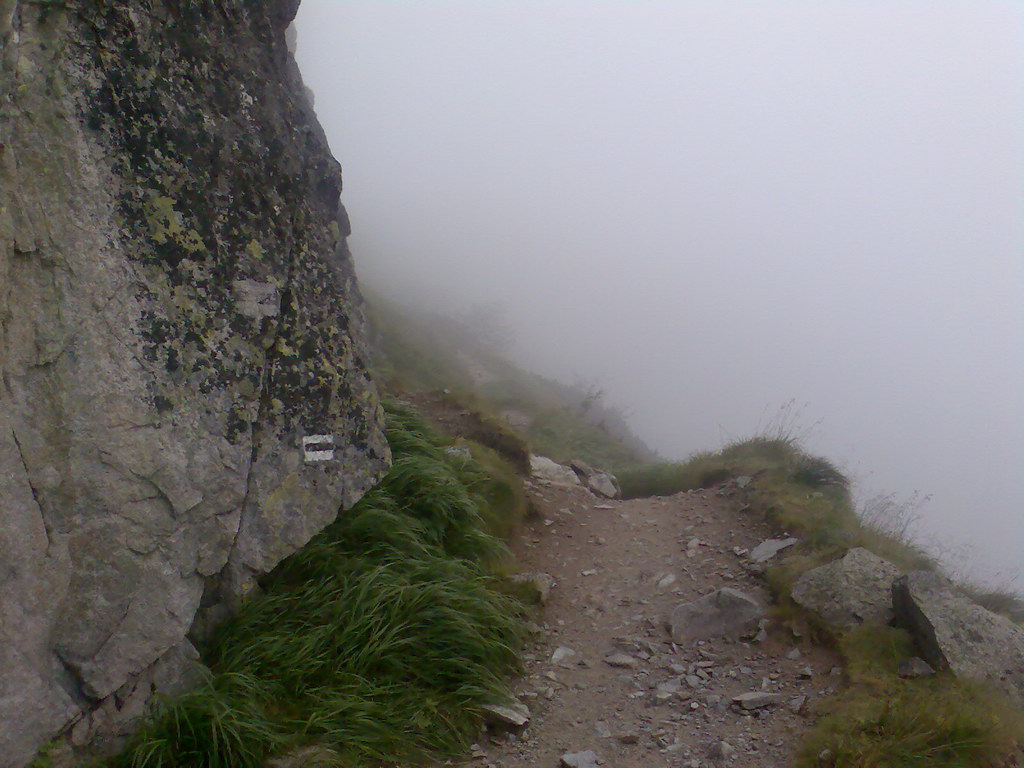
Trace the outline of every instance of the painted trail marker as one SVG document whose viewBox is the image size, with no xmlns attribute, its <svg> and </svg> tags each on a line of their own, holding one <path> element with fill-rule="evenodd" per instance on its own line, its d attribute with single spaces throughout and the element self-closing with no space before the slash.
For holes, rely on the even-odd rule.
<svg viewBox="0 0 1024 768">
<path fill-rule="evenodd" d="M 324 435 L 310 435 L 302 438 L 302 444 L 304 456 L 306 462 L 317 462 L 330 460 L 334 458 L 334 436 L 328 434 Z"/>
</svg>

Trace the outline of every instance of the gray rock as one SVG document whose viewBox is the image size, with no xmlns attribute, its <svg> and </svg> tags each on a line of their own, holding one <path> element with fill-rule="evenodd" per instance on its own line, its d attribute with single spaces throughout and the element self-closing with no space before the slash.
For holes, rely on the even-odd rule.
<svg viewBox="0 0 1024 768">
<path fill-rule="evenodd" d="M 935 674 L 934 668 L 925 661 L 919 657 L 914 656 L 904 660 L 898 665 L 897 672 L 900 677 L 906 679 L 917 678 Z"/>
<path fill-rule="evenodd" d="M 747 710 L 761 709 L 781 702 L 783 698 L 781 694 L 758 691 L 741 694 L 733 697 L 733 702 L 738 705 Z"/>
<path fill-rule="evenodd" d="M 848 629 L 866 623 L 882 625 L 889 623 L 892 617 L 891 587 L 893 582 L 900 574 L 900 570 L 894 565 L 863 548 L 856 548 L 848 551 L 844 557 L 803 574 L 796 582 L 791 592 L 792 599 L 799 605 L 818 614 L 828 624 L 841 629 Z"/>
<path fill-rule="evenodd" d="M 0 173 L 0 460 L 0 766 L 23 766 L 49 738 L 73 725 L 81 741 L 126 728 L 119 692 L 129 689 L 132 702 L 147 697 L 154 668 L 175 665 L 184 679 L 194 663 L 176 651 L 192 627 L 200 606 L 232 606 L 269 570 L 353 504 L 386 470 L 388 456 L 375 389 L 366 368 L 365 322 L 347 244 L 348 221 L 339 203 L 341 178 L 283 39 L 295 3 L 256 3 L 236 13 L 180 14 L 176 3 L 156 0 L 141 11 L 132 3 L 105 3 L 98 13 L 81 14 L 30 3 L 6 3 L 0 14 L 0 67 L 4 84 Z M 174 17 L 174 36 L 158 33 Z"/>
<path fill-rule="evenodd" d="M 768 561 L 782 550 L 799 543 L 799 539 L 793 538 L 787 538 L 785 539 L 769 539 L 762 542 L 755 547 L 749 554 L 749 558 L 754 562 L 763 563 Z"/>
<path fill-rule="evenodd" d="M 709 755 L 711 759 L 718 763 L 722 763 L 727 762 L 733 758 L 736 752 L 735 748 L 726 741 L 719 741 L 714 743 L 709 751 Z"/>
<path fill-rule="evenodd" d="M 569 487 L 579 485 L 579 479 L 573 470 L 546 457 L 531 454 L 530 461 L 530 470 L 532 477 L 552 485 Z"/>
<path fill-rule="evenodd" d="M 656 686 L 657 691 L 670 694 L 677 694 L 681 689 L 681 685 L 678 678 L 675 678 L 661 683 Z"/>
<path fill-rule="evenodd" d="M 583 484 L 593 492 L 603 497 L 612 499 L 621 497 L 621 491 L 617 478 L 611 473 L 593 468 L 581 460 L 574 459 L 569 466 Z"/>
<path fill-rule="evenodd" d="M 760 621 L 764 616 L 764 610 L 756 600 L 742 592 L 729 588 L 722 588 L 695 601 L 677 606 L 672 612 L 667 625 L 673 641 L 695 640 L 723 636 L 736 638 L 758 631 Z"/>
<path fill-rule="evenodd" d="M 924 659 L 934 668 L 951 670 L 958 677 L 988 681 L 1004 692 L 1019 706 L 1024 706 L 1024 628 L 980 606 L 959 592 L 949 581 L 934 573 L 919 571 L 910 573 L 896 581 L 893 587 L 893 601 L 897 623 L 911 632 Z"/>
<path fill-rule="evenodd" d="M 604 658 L 604 662 L 610 666 L 618 668 L 636 669 L 638 663 L 636 659 L 627 654 L 621 653 L 616 653 Z"/>
<path fill-rule="evenodd" d="M 579 459 L 574 459 L 569 463 L 569 467 L 576 473 L 580 480 L 584 480 L 589 477 L 597 471 L 587 463 Z"/>
<path fill-rule="evenodd" d="M 526 705 L 514 698 L 503 704 L 486 704 L 482 706 L 486 720 L 492 724 L 504 726 L 521 727 L 529 723 L 531 716 L 529 709 Z"/>
<path fill-rule="evenodd" d="M 555 579 L 550 574 L 544 573 L 525 573 L 511 575 L 509 579 L 512 583 L 525 586 L 531 591 L 536 601 L 542 605 L 547 603 L 550 597 L 550 593 L 555 584 Z"/>
<path fill-rule="evenodd" d="M 551 663 L 563 666 L 568 666 L 575 661 L 577 654 L 574 650 L 565 646 L 558 646 L 554 651 L 550 659 Z"/>
<path fill-rule="evenodd" d="M 603 497 L 612 499 L 617 498 L 621 495 L 619 488 L 617 479 L 611 473 L 605 472 L 596 472 L 587 478 L 586 484 L 590 490 Z"/>
<path fill-rule="evenodd" d="M 807 695 L 798 695 L 787 700 L 787 705 L 790 711 L 794 714 L 799 714 L 804 710 L 807 700 Z"/>
<path fill-rule="evenodd" d="M 598 758 L 594 751 L 587 751 L 572 753 L 566 753 L 561 756 L 560 761 L 561 768 L 598 768 Z"/>
</svg>

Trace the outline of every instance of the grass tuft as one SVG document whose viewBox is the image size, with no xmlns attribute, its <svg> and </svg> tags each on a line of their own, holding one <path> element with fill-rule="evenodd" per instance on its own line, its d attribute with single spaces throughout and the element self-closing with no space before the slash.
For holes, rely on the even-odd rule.
<svg viewBox="0 0 1024 768">
<path fill-rule="evenodd" d="M 885 627 L 861 627 L 846 634 L 839 642 L 851 686 L 834 699 L 829 710 L 804 745 L 797 763 L 798 768 L 833 766 L 837 768 L 962 768 L 1003 765 L 1024 737 L 1024 719 L 999 694 L 980 685 L 956 679 L 947 673 L 914 680 L 901 680 L 896 673 L 899 662 L 914 653 L 911 638 L 901 630 Z"/>
<path fill-rule="evenodd" d="M 518 669 L 518 649 L 523 639 L 523 605 L 505 592 L 490 566 L 504 558 L 504 544 L 489 532 L 487 492 L 493 476 L 477 462 L 445 454 L 442 438 L 425 426 L 407 406 L 389 403 L 388 437 L 395 465 L 382 483 L 262 581 L 263 593 L 249 600 L 239 613 L 223 625 L 205 660 L 214 672 L 206 686 L 165 704 L 153 721 L 110 766 L 120 768 L 258 768 L 270 757 L 308 746 L 326 747 L 337 753 L 339 764 L 357 766 L 383 761 L 420 761 L 461 752 L 479 731 L 481 705 L 506 695 L 504 677 Z"/>
</svg>

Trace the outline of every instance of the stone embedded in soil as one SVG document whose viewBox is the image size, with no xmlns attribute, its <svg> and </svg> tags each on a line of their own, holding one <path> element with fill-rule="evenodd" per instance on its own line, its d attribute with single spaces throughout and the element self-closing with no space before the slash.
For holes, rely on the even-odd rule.
<svg viewBox="0 0 1024 768">
<path fill-rule="evenodd" d="M 900 570 L 894 565 L 863 548 L 855 548 L 848 551 L 844 557 L 804 573 L 796 582 L 791 592 L 792 600 L 802 607 L 816 613 L 832 626 L 847 629 L 866 623 L 881 625 L 887 624 L 892 618 L 892 584 L 900 576 Z"/>
<path fill-rule="evenodd" d="M 575 753 L 566 753 L 561 756 L 560 761 L 561 768 L 597 768 L 598 764 L 598 760 L 597 755 L 592 751 L 589 750 Z"/>
<path fill-rule="evenodd" d="M 799 543 L 799 540 L 795 538 L 788 538 L 786 539 L 769 539 L 764 541 L 755 547 L 749 554 L 750 559 L 756 562 L 763 563 L 768 561 L 782 550 Z"/>
<path fill-rule="evenodd" d="M 523 573 L 510 576 L 509 579 L 513 584 L 524 586 L 531 592 L 534 600 L 542 605 L 547 603 L 550 597 L 550 593 L 555 584 L 555 579 L 550 575 L 546 573 Z"/>
<path fill-rule="evenodd" d="M 924 660 L 915 656 L 906 659 L 899 664 L 897 669 L 898 675 L 902 678 L 916 678 L 931 675 L 935 673 L 934 668 Z"/>
<path fill-rule="evenodd" d="M 668 624 L 673 642 L 704 639 L 722 636 L 736 638 L 758 631 L 760 620 L 764 617 L 764 610 L 758 602 L 743 592 L 730 588 L 722 588 L 697 600 L 677 606 L 672 612 Z"/>
<path fill-rule="evenodd" d="M 556 648 L 551 657 L 551 663 L 566 666 L 570 665 L 575 659 L 577 654 L 574 650 L 565 646 L 560 646 Z"/>
<path fill-rule="evenodd" d="M 627 654 L 621 653 L 616 653 L 604 658 L 604 662 L 610 666 L 618 668 L 636 669 L 638 663 L 636 659 Z"/>
<path fill-rule="evenodd" d="M 734 756 L 736 751 L 734 747 L 724 740 L 715 743 L 709 751 L 709 755 L 713 760 L 723 762 L 730 760 Z"/>
<path fill-rule="evenodd" d="M 487 721 L 493 724 L 517 727 L 525 726 L 530 721 L 531 713 L 526 705 L 513 699 L 503 704 L 486 704 L 482 706 Z"/>
<path fill-rule="evenodd" d="M 738 705 L 747 710 L 753 710 L 762 708 L 779 703 L 783 699 L 781 694 L 757 691 L 741 694 L 733 697 L 733 702 Z"/>
</svg>

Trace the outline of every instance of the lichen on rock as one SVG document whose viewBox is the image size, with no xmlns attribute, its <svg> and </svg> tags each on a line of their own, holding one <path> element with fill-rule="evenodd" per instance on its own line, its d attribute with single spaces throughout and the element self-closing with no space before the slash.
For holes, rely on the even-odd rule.
<svg viewBox="0 0 1024 768">
<path fill-rule="evenodd" d="M 0 610 L 0 766 L 24 766 L 41 743 L 64 731 L 81 743 L 118 733 L 157 688 L 184 684 L 195 661 L 187 639 L 201 603 L 209 613 L 240 598 L 254 582 L 358 499 L 382 474 L 389 460 L 377 395 L 367 370 L 362 307 L 346 242 L 349 223 L 340 202 L 341 174 L 307 99 L 283 35 L 298 6 L 295 0 L 55 4 L 0 2 L 0 273 L 0 571 L 5 575 Z M 137 701 L 129 714 L 109 703 Z"/>
</svg>

